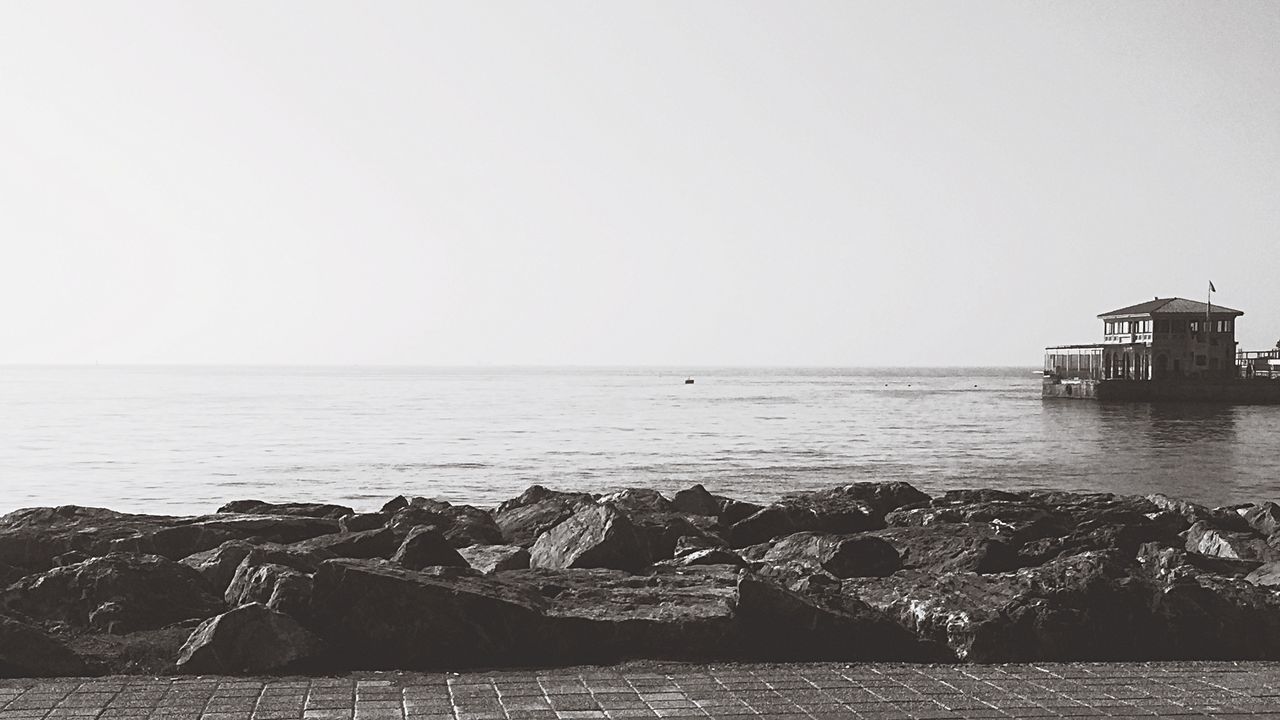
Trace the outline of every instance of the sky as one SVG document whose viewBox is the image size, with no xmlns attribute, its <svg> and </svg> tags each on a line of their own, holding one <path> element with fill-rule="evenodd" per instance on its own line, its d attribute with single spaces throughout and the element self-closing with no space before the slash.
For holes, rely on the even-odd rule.
<svg viewBox="0 0 1280 720">
<path fill-rule="evenodd" d="M 1212 280 L 1215 302 L 1244 310 L 1237 336 L 1245 349 L 1272 347 L 1280 328 L 1280 2 L 1229 2 L 686 2 L 96 2 L 0 2 L 0 363 L 1039 366 L 1044 345 L 1101 341 L 1099 313 L 1159 296 L 1203 299 Z"/>
</svg>

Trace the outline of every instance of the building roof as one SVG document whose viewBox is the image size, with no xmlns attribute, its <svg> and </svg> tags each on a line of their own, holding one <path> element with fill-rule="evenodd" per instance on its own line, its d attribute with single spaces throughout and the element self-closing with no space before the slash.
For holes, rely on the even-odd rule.
<svg viewBox="0 0 1280 720">
<path fill-rule="evenodd" d="M 1188 314 L 1203 315 L 1211 308 L 1207 303 L 1180 298 L 1157 298 L 1153 300 L 1098 315 L 1099 318 L 1139 315 L 1174 314 Z M 1242 311 L 1214 304 L 1211 309 L 1213 315 L 1228 314 L 1237 316 L 1244 315 Z"/>
</svg>

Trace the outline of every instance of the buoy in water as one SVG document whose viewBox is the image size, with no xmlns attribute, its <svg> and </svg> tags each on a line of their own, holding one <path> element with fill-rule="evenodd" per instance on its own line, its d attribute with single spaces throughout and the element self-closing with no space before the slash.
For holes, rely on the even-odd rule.
<svg viewBox="0 0 1280 720">
<path fill-rule="evenodd" d="M 683 383 L 687 385 L 696 383 L 694 382 L 696 381 L 692 378 L 687 378 Z"/>
</svg>

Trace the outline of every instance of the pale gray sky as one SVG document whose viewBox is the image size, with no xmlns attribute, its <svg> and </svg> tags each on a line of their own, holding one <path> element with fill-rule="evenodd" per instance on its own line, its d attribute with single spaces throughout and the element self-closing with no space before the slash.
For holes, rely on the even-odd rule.
<svg viewBox="0 0 1280 720">
<path fill-rule="evenodd" d="M 14 2 L 0 6 L 0 362 L 206 363 L 1038 365 L 1044 344 L 1100 340 L 1099 312 L 1161 295 L 1202 299 L 1209 279 L 1218 286 L 1215 301 L 1246 310 L 1239 332 L 1245 347 L 1271 346 L 1280 336 L 1280 3 L 1272 2 L 405 2 Z"/>
</svg>

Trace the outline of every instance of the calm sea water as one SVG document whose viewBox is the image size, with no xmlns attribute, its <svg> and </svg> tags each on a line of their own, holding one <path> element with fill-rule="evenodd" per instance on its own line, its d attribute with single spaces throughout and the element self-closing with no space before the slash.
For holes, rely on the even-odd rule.
<svg viewBox="0 0 1280 720">
<path fill-rule="evenodd" d="M 496 504 L 536 482 L 560 489 L 603 491 L 632 485 L 674 490 L 696 483 L 744 499 L 768 500 L 786 492 L 861 480 L 906 480 L 929 492 L 961 487 L 1044 488 L 1131 493 L 1162 492 L 1214 505 L 1280 497 L 1280 407 L 1113 405 L 1040 399 L 1038 378 L 1029 369 L 847 370 L 819 369 L 699 369 L 691 386 L 682 371 L 662 369 L 559 369 L 0 367 L 0 512 L 33 505 L 83 504 L 147 512 L 204 513 L 233 498 L 333 501 L 371 510 L 396 494 L 417 494 L 476 504 Z"/>
</svg>

